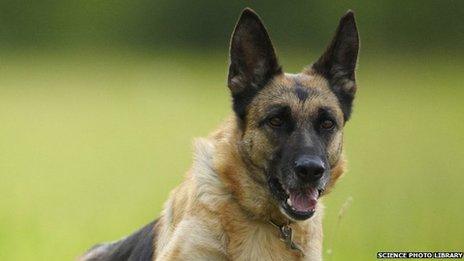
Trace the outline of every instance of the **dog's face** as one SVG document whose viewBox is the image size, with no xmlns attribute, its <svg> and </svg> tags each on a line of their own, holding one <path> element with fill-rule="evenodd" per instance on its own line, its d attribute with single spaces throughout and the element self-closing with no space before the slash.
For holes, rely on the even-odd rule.
<svg viewBox="0 0 464 261">
<path fill-rule="evenodd" d="M 285 74 L 278 63 L 272 44 L 266 31 L 258 16 L 247 8 L 242 14 L 237 24 L 231 40 L 228 84 L 233 96 L 233 107 L 243 134 L 238 147 L 250 165 L 262 170 L 267 181 L 267 189 L 284 214 L 295 220 L 305 220 L 314 214 L 318 198 L 331 182 L 331 171 L 339 162 L 341 157 L 344 125 L 349 118 L 356 88 L 354 73 L 357 57 L 359 42 L 353 12 L 348 12 L 341 20 L 334 39 L 319 60 L 299 74 Z"/>
</svg>

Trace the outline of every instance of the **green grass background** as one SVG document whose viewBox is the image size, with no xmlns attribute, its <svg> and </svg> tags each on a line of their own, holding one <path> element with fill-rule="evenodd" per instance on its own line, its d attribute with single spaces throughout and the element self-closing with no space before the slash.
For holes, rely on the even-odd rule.
<svg viewBox="0 0 464 261">
<path fill-rule="evenodd" d="M 157 217 L 170 190 L 180 182 L 191 161 L 192 139 L 212 131 L 230 112 L 230 101 L 225 83 L 226 75 L 226 52 L 205 54 L 172 52 L 148 53 L 90 51 L 76 54 L 3 54 L 0 63 L 0 260 L 72 260 L 94 243 L 117 239 L 128 234 Z M 326 200 L 324 253 L 327 260 L 373 260 L 377 251 L 425 251 L 464 250 L 464 120 L 463 57 L 455 54 L 416 54 L 362 53 L 358 76 L 359 87 L 353 117 L 346 126 L 345 140 L 349 171 Z M 303 52 L 280 52 L 284 68 L 294 72 L 313 60 Z M 339 221 L 338 211 L 350 196 L 354 201 Z"/>
</svg>

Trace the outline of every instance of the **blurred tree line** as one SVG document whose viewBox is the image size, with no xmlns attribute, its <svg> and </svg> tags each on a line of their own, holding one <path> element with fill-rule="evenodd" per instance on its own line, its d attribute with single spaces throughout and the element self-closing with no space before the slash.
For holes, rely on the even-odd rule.
<svg viewBox="0 0 464 261">
<path fill-rule="evenodd" d="M 177 47 L 197 49 L 226 48 L 233 26 L 241 10 L 247 6 L 254 8 L 264 20 L 279 48 L 302 48 L 325 45 L 335 29 L 338 19 L 348 9 L 355 10 L 361 33 L 363 48 L 367 47 L 394 50 L 398 48 L 413 50 L 424 50 L 446 48 L 457 50 L 464 46 L 464 1 L 401 0 L 359 1 L 266 1 L 172 0 L 0 0 L 0 47 L 7 48 L 42 47 L 63 48 L 83 45 L 124 46 L 136 48 L 155 48 Z"/>
</svg>

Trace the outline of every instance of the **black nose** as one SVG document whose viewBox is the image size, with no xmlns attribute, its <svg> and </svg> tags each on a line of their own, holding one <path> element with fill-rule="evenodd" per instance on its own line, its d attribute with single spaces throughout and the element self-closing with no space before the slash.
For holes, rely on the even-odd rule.
<svg viewBox="0 0 464 261">
<path fill-rule="evenodd" d="M 325 170 L 325 165 L 323 161 L 318 157 L 310 156 L 305 155 L 298 158 L 295 162 L 295 172 L 299 178 L 303 180 L 304 181 L 315 181 L 321 178 L 322 177 Z"/>
</svg>

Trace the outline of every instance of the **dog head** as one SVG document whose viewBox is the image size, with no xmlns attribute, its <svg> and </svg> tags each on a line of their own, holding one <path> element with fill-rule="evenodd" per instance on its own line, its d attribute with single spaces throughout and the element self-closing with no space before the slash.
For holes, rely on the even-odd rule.
<svg viewBox="0 0 464 261">
<path fill-rule="evenodd" d="M 283 72 L 268 34 L 258 15 L 250 9 L 245 9 L 238 20 L 231 39 L 228 84 L 232 94 L 234 111 L 242 133 L 238 146 L 241 152 L 249 163 L 261 170 L 267 181 L 267 190 L 285 215 L 294 220 L 306 220 L 314 214 L 319 196 L 337 179 L 331 174 L 341 160 L 343 137 L 343 127 L 350 117 L 353 100 L 356 91 L 355 72 L 359 43 L 358 34 L 353 12 L 349 11 L 341 19 L 335 35 L 324 54 L 313 64 L 297 74 L 287 74 Z"/>
</svg>

